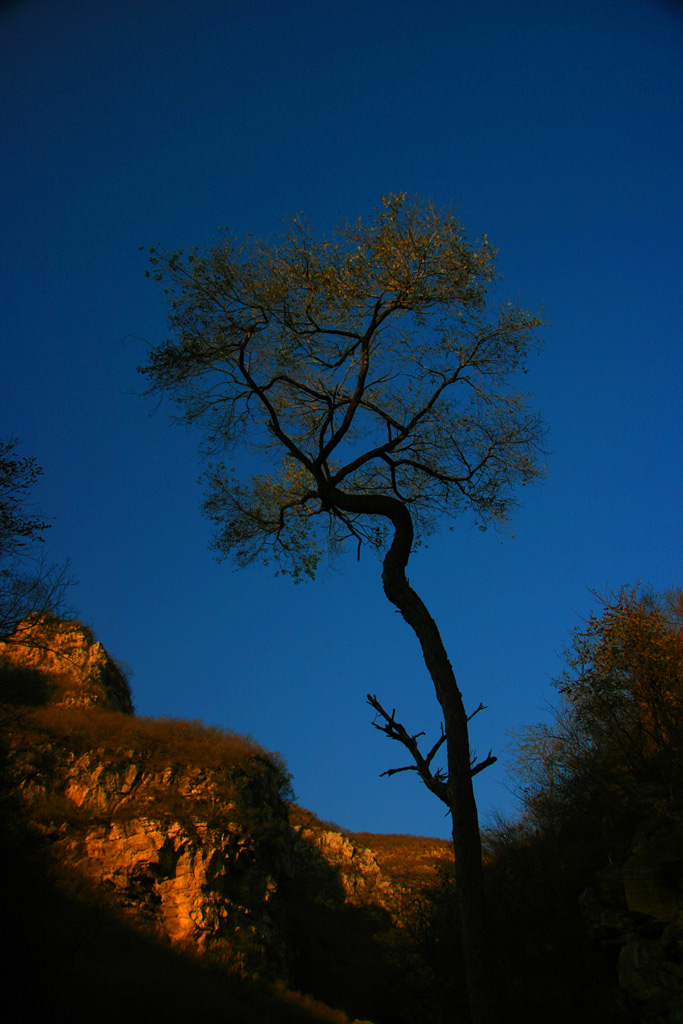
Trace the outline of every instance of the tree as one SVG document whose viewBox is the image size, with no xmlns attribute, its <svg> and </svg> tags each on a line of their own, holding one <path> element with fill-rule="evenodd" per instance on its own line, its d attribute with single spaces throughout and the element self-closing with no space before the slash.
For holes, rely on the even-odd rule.
<svg viewBox="0 0 683 1024">
<path fill-rule="evenodd" d="M 49 612 L 55 614 L 61 609 L 66 588 L 71 584 L 67 564 L 56 565 L 49 563 L 40 551 L 44 532 L 51 525 L 32 510 L 28 501 L 30 493 L 42 471 L 33 457 L 20 456 L 17 451 L 18 442 L 11 438 L 0 442 L 0 639 L 8 639 L 22 619 Z"/>
<path fill-rule="evenodd" d="M 277 241 L 237 240 L 228 233 L 207 249 L 167 253 L 151 249 L 152 274 L 165 285 L 172 338 L 154 348 L 144 368 L 149 393 L 165 392 L 181 406 L 185 423 L 202 423 L 213 457 L 240 447 L 262 458 L 264 471 L 241 477 L 219 460 L 206 474 L 205 511 L 215 525 L 214 548 L 219 558 L 231 555 L 239 566 L 270 559 L 296 579 L 313 576 L 324 554 L 335 558 L 350 542 L 359 552 L 364 544 L 383 554 L 383 591 L 416 633 L 444 715 L 443 734 L 426 756 L 420 753 L 417 740 L 369 694 L 384 733 L 408 747 L 421 780 L 451 809 L 458 886 L 459 918 L 473 1021 L 491 1024 L 496 1018 L 487 948 L 480 841 L 471 777 L 495 759 L 471 763 L 467 712 L 436 623 L 405 575 L 414 546 L 444 520 L 471 510 L 480 526 L 504 522 L 513 510 L 515 488 L 538 477 L 542 426 L 515 385 L 541 320 L 510 303 L 490 310 L 486 298 L 495 278 L 495 253 L 486 239 L 472 245 L 454 215 L 403 195 L 390 195 L 366 222 L 343 223 L 331 238 L 316 239 L 303 217 L 292 218 Z M 447 772 L 432 768 L 434 755 L 446 744 Z"/>
<path fill-rule="evenodd" d="M 681 590 L 657 595 L 637 587 L 623 587 L 615 597 L 604 599 L 602 614 L 590 616 L 584 627 L 575 630 L 566 658 L 567 668 L 557 684 L 569 717 L 584 737 L 584 746 L 598 756 L 603 772 L 622 788 L 632 788 L 645 778 L 660 774 L 662 783 L 670 784 L 670 770 L 683 767 L 683 599 Z"/>
<path fill-rule="evenodd" d="M 683 594 L 680 590 L 658 595 L 632 585 L 601 601 L 602 610 L 573 631 L 565 656 L 566 668 L 555 683 L 561 695 L 551 723 L 527 727 L 515 734 L 512 746 L 514 770 L 524 785 L 523 800 L 526 817 L 542 830 L 554 829 L 580 813 L 600 818 L 599 807 L 612 820 L 634 801 L 652 802 L 652 786 L 660 793 L 676 793 L 683 778 Z"/>
</svg>

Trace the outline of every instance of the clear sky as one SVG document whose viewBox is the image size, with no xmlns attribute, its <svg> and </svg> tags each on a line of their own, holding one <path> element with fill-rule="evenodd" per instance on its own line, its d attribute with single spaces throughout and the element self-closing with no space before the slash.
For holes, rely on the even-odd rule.
<svg viewBox="0 0 683 1024">
<path fill-rule="evenodd" d="M 412 559 L 409 575 L 438 620 L 468 706 L 489 705 L 473 722 L 474 744 L 481 757 L 492 747 L 501 760 L 475 780 L 483 819 L 513 805 L 505 768 L 506 731 L 541 719 L 567 634 L 595 604 L 590 594 L 639 580 L 661 590 L 681 583 L 681 369 L 683 8 L 666 0 L 391 0 L 221 0 L 34 0 L 0 7 L 0 263 L 0 434 L 17 436 L 45 470 L 36 498 L 54 523 L 47 538 L 54 559 L 70 558 L 78 583 L 71 600 L 111 653 L 129 664 L 138 713 L 196 718 L 246 733 L 287 757 L 301 804 L 353 830 L 449 834 L 442 807 L 410 773 L 380 780 L 382 769 L 406 763 L 401 749 L 371 728 L 365 694 L 374 691 L 411 731 L 438 734 L 438 708 L 414 638 L 381 591 L 380 566 L 370 553 L 300 587 L 259 567 L 238 573 L 211 560 L 209 526 L 200 513 L 198 436 L 169 423 L 168 410 L 142 398 L 137 366 L 166 334 L 165 311 L 138 246 L 202 246 L 226 224 L 237 234 L 276 232 L 279 218 L 303 210 L 320 233 L 374 208 L 383 193 L 405 191 L 454 208 L 473 239 L 485 233 L 500 251 L 498 300 L 546 310 L 545 346 L 530 362 L 527 383 L 551 429 L 547 480 L 526 492 L 511 536 L 480 532 L 466 519 Z"/>
</svg>

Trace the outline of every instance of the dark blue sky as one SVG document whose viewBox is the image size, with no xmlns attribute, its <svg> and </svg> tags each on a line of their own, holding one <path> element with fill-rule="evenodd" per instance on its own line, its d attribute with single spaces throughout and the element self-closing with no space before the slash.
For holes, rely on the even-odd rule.
<svg viewBox="0 0 683 1024">
<path fill-rule="evenodd" d="M 142 399 L 136 367 L 165 335 L 165 312 L 138 246 L 201 246 L 227 224 L 236 234 L 277 232 L 279 217 L 303 210 L 322 233 L 343 217 L 369 213 L 385 192 L 407 191 L 455 208 L 473 239 L 485 232 L 500 251 L 498 299 L 546 309 L 545 347 L 531 360 L 527 382 L 551 429 L 547 480 L 526 492 L 511 536 L 480 532 L 465 520 L 415 556 L 409 574 L 439 621 L 468 706 L 489 705 L 473 724 L 476 749 L 504 754 L 507 732 L 541 718 L 567 634 L 596 603 L 589 593 L 640 580 L 659 589 L 681 584 L 681 355 L 683 15 L 679 4 L 654 0 L 505 0 L 401 2 L 191 2 L 183 0 L 41 2 L 6 3 L 0 11 L 0 164 L 2 368 L 0 375 L 0 433 L 18 435 L 45 470 L 37 498 L 55 523 L 48 536 L 51 556 L 70 559 L 79 584 L 72 599 L 112 654 L 129 663 L 138 713 L 191 717 L 245 732 L 287 756 L 301 804 L 351 829 L 448 834 L 441 806 L 411 775 L 379 780 L 380 770 L 404 762 L 401 750 L 370 728 L 365 693 L 375 691 L 412 731 L 438 731 L 439 714 L 415 640 L 382 595 L 379 562 L 351 559 L 315 583 L 298 586 L 259 567 L 239 573 L 212 561 L 200 505 L 198 438 L 168 422 L 168 411 Z M 503 758 L 476 781 L 483 816 L 511 804 Z"/>
</svg>

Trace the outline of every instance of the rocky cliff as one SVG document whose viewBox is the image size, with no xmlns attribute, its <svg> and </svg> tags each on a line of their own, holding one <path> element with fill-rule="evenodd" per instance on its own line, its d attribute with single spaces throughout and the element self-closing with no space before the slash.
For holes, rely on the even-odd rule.
<svg viewBox="0 0 683 1024">
<path fill-rule="evenodd" d="M 10 640 L 0 641 L 0 660 L 5 666 L 3 700 L 29 703 L 48 703 L 62 707 L 96 707 L 132 715 L 133 707 L 130 687 L 121 668 L 108 654 L 89 628 L 78 621 L 66 621 L 46 616 L 21 621 Z M 18 686 L 12 689 L 12 678 Z"/>
<path fill-rule="evenodd" d="M 242 979 L 285 980 L 329 998 L 355 1016 L 366 1016 L 379 973 L 414 975 L 404 1004 L 423 998 L 427 978 L 414 963 L 403 910 L 411 883 L 365 842 L 288 803 L 289 778 L 282 760 L 241 735 L 192 723 L 136 718 L 126 677 L 86 627 L 74 622 L 42 620 L 23 624 L 14 638 L 0 645 L 1 711 L 6 737 L 5 787 L 17 815 L 28 824 L 61 887 L 97 909 L 101 920 L 113 920 L 173 950 L 182 951 Z M 359 980 L 366 974 L 368 992 L 349 1000 L 349 968 Z M 431 870 L 447 854 L 448 844 L 432 840 Z M 415 1004 L 409 1018 L 396 1014 L 392 1019 L 420 1020 Z"/>
</svg>

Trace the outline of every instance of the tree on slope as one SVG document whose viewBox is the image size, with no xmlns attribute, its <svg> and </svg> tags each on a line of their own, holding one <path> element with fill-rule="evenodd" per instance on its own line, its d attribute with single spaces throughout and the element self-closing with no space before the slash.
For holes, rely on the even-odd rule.
<svg viewBox="0 0 683 1024">
<path fill-rule="evenodd" d="M 574 631 L 570 648 L 566 654 L 567 669 L 557 683 L 564 704 L 585 737 L 584 746 L 589 750 L 599 752 L 605 773 L 617 775 L 625 786 L 635 786 L 644 777 L 663 771 L 662 782 L 670 783 L 667 774 L 675 765 L 680 772 L 683 746 L 683 596 L 680 590 L 658 594 L 636 586 L 622 588 L 615 596 L 603 600 L 601 615 L 592 614 L 584 626 Z"/>
<path fill-rule="evenodd" d="M 522 784 L 524 820 L 539 832 L 557 831 L 575 819 L 590 818 L 596 832 L 602 822 L 608 833 L 629 807 L 639 815 L 641 801 L 650 806 L 655 791 L 662 795 L 678 793 L 683 777 L 683 592 L 677 589 L 660 595 L 632 585 L 600 600 L 602 608 L 573 631 L 564 658 L 567 667 L 555 682 L 561 696 L 550 723 L 533 725 L 513 734 L 512 753 L 515 772 Z"/>
<path fill-rule="evenodd" d="M 181 405 L 184 421 L 204 426 L 207 446 L 215 454 L 249 448 L 264 468 L 245 479 L 218 461 L 206 475 L 205 511 L 215 524 L 214 550 L 244 566 L 256 560 L 273 561 L 296 579 L 313 576 L 322 558 L 367 545 L 382 554 L 384 593 L 415 631 L 443 713 L 443 734 L 426 754 L 412 735 L 369 694 L 383 731 L 411 751 L 412 768 L 451 811 L 459 898 L 459 918 L 472 1020 L 494 1024 L 491 967 L 488 963 L 479 830 L 471 777 L 494 759 L 471 762 L 467 712 L 436 623 L 405 575 L 413 547 L 444 520 L 470 510 L 480 525 L 505 522 L 514 506 L 515 488 L 538 477 L 542 426 L 515 385 L 541 320 L 512 304 L 490 309 L 486 298 L 495 278 L 495 253 L 486 240 L 472 245 L 454 215 L 403 195 L 389 195 L 367 221 L 344 222 L 332 237 L 317 239 L 302 216 L 287 222 L 277 241 L 237 240 L 226 234 L 208 249 L 169 253 L 151 250 L 154 277 L 165 285 L 172 338 L 154 348 L 145 367 L 149 392 L 165 392 Z M 447 773 L 433 767 L 434 756 L 446 744 Z"/>
</svg>

